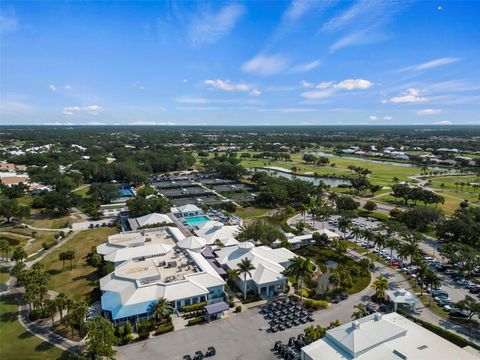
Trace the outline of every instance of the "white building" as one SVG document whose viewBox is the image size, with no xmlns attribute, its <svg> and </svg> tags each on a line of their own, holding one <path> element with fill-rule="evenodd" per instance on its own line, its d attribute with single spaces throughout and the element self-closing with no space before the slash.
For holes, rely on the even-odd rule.
<svg viewBox="0 0 480 360">
<path fill-rule="evenodd" d="M 203 211 L 195 205 L 189 204 L 177 207 L 172 207 L 170 212 L 178 218 L 188 217 L 195 216 L 203 214 Z"/>
<path fill-rule="evenodd" d="M 231 269 L 233 270 L 238 269 L 238 264 L 244 259 L 249 259 L 255 268 L 251 271 L 251 275 L 246 275 L 246 286 L 247 292 L 252 291 L 263 297 L 269 298 L 284 291 L 285 285 L 288 279 L 283 274 L 284 270 L 290 265 L 290 260 L 297 256 L 288 249 L 282 248 L 273 249 L 267 246 L 261 246 L 255 247 L 253 243 L 249 242 L 242 242 L 237 245 L 222 248 L 215 252 L 217 262 L 226 270 Z M 244 285 L 243 274 L 236 281 L 238 288 L 244 290 Z"/>
<path fill-rule="evenodd" d="M 224 289 L 225 282 L 200 252 L 180 248 L 177 244 L 185 238 L 178 228 L 170 227 L 164 227 L 139 231 L 126 232 L 110 236 L 107 242 L 97 247 L 97 252 L 104 256 L 105 260 L 112 261 L 115 266 L 114 271 L 100 280 L 100 288 L 102 292 L 101 303 L 104 315 L 116 322 L 122 322 L 126 321 L 135 322 L 147 319 L 151 316 L 152 306 L 159 298 L 165 298 L 169 300 L 173 308 L 177 309 L 200 302 L 205 301 L 210 305 L 225 300 Z"/>
<path fill-rule="evenodd" d="M 445 359 L 468 360 L 478 359 L 478 355 L 463 349 L 446 340 L 400 315 L 394 312 L 386 315 L 376 313 L 332 329 L 327 331 L 325 337 L 313 343 L 302 348 L 301 360 L 338 360 L 342 359 L 379 360 L 433 359 Z"/>
<path fill-rule="evenodd" d="M 236 245 L 239 243 L 236 238 L 240 231 L 240 227 L 236 225 L 226 225 L 221 222 L 215 221 L 207 221 L 199 226 L 199 227 L 195 232 L 197 235 L 205 239 L 209 245 L 213 245 L 218 240 L 225 246 L 229 246 Z"/>
<path fill-rule="evenodd" d="M 153 213 L 140 217 L 128 219 L 128 222 L 132 230 L 135 230 L 142 227 L 149 226 L 157 224 L 168 224 L 174 222 L 167 215 L 163 214 L 155 213 Z"/>
</svg>

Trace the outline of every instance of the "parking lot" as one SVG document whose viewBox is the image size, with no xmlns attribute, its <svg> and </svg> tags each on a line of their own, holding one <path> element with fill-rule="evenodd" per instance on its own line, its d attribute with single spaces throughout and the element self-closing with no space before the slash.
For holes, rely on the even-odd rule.
<svg viewBox="0 0 480 360">
<path fill-rule="evenodd" d="M 194 355 L 197 350 L 205 352 L 209 346 L 214 346 L 216 350 L 216 355 L 212 360 L 270 360 L 279 359 L 278 354 L 272 350 L 276 341 L 288 342 L 290 337 L 297 337 L 304 329 L 312 324 L 325 326 L 338 319 L 342 324 L 351 320 L 351 315 L 354 310 L 353 306 L 361 302 L 367 302 L 373 291 L 370 287 L 363 291 L 353 295 L 338 304 L 331 304 L 329 309 L 317 311 L 313 313 L 314 322 L 308 321 L 284 330 L 273 333 L 269 330 L 271 320 L 267 319 L 261 308 L 254 308 L 227 318 L 165 334 L 148 340 L 119 347 L 117 355 L 119 359 L 148 359 L 181 360 L 184 355 Z"/>
</svg>

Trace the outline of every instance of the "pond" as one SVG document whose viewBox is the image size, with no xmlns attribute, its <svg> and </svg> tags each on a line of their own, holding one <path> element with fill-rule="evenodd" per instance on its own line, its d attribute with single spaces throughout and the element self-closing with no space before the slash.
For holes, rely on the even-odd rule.
<svg viewBox="0 0 480 360">
<path fill-rule="evenodd" d="M 284 172 L 282 171 L 263 168 L 254 168 L 253 171 L 260 171 L 267 172 L 269 175 L 283 177 L 289 179 L 297 179 L 312 183 L 315 185 L 319 185 L 321 180 L 326 184 L 332 187 L 337 187 L 340 185 L 348 185 L 350 181 L 342 179 L 325 177 L 316 177 L 316 178 L 308 176 L 299 175 L 293 174 L 289 172 Z"/>
<path fill-rule="evenodd" d="M 327 260 L 324 264 L 326 268 L 326 271 L 321 274 L 317 279 L 317 285 L 316 292 L 319 294 L 323 294 L 327 291 L 329 283 L 329 277 L 332 271 L 336 269 L 338 264 L 335 261 L 331 260 Z"/>
<path fill-rule="evenodd" d="M 366 162 L 379 164 L 383 164 L 401 167 L 417 167 L 419 166 L 411 163 L 398 162 L 385 160 L 377 160 L 354 156 L 341 156 L 333 154 L 320 151 L 310 152 L 308 153 L 313 155 L 329 157 L 346 159 Z M 458 171 L 447 167 L 429 166 L 428 167 L 429 170 L 442 171 L 450 172 L 454 173 Z"/>
</svg>

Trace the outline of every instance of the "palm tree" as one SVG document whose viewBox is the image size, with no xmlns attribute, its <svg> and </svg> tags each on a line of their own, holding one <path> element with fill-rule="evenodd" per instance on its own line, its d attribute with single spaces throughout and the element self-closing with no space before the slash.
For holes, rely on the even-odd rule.
<svg viewBox="0 0 480 360">
<path fill-rule="evenodd" d="M 62 271 L 64 268 L 65 262 L 67 259 L 67 252 L 60 252 L 58 256 L 59 260 L 62 261 Z"/>
<path fill-rule="evenodd" d="M 339 220 L 338 225 L 339 230 L 343 232 L 344 238 L 346 238 L 346 233 L 349 228 L 350 228 L 351 222 L 351 218 L 346 216 L 342 216 Z"/>
<path fill-rule="evenodd" d="M 305 224 L 306 219 L 306 215 L 308 212 L 309 207 L 308 206 L 307 204 L 303 204 L 303 202 L 300 206 L 300 212 L 303 216 L 303 220 Z"/>
<path fill-rule="evenodd" d="M 398 258 L 400 259 L 401 263 L 401 268 L 403 268 L 404 260 L 406 260 L 408 258 L 409 254 L 409 250 L 406 244 L 402 244 L 398 249 Z"/>
<path fill-rule="evenodd" d="M 246 300 L 247 288 L 247 281 L 246 279 L 247 275 L 251 276 L 251 271 L 255 270 L 255 268 L 250 259 L 246 258 L 245 258 L 241 260 L 241 262 L 237 264 L 238 270 L 239 275 L 243 275 L 244 289 L 243 294 L 244 292 L 244 300 Z"/>
<path fill-rule="evenodd" d="M 227 269 L 227 283 L 229 286 L 229 287 L 233 289 L 235 282 L 239 277 L 239 271 L 236 269 Z"/>
<path fill-rule="evenodd" d="M 55 299 L 56 305 L 60 314 L 61 320 L 63 317 L 63 312 L 67 307 L 70 301 L 71 301 L 64 293 L 60 293 Z"/>
<path fill-rule="evenodd" d="M 338 273 L 339 272 L 332 272 L 329 277 L 328 282 L 329 280 L 329 284 L 331 284 L 334 288 L 335 289 L 339 286 L 340 282 L 340 277 Z"/>
<path fill-rule="evenodd" d="M 371 230 L 364 230 L 363 233 L 364 238 L 367 240 L 367 255 L 369 252 L 370 242 L 374 239 L 375 235 L 374 234 Z"/>
<path fill-rule="evenodd" d="M 351 234 L 353 234 L 355 239 L 356 242 L 360 236 L 361 237 L 363 234 L 363 230 L 361 228 L 357 227 L 353 227 L 351 230 Z"/>
<path fill-rule="evenodd" d="M 376 234 L 374 237 L 374 244 L 378 247 L 378 251 L 377 254 L 380 254 L 380 252 L 385 245 L 386 245 L 387 239 L 384 235 L 380 234 Z"/>
<path fill-rule="evenodd" d="M 393 260 L 393 250 L 398 248 L 399 244 L 399 242 L 396 238 L 390 237 L 387 240 L 385 245 L 389 248 L 390 248 L 390 266 L 392 266 Z"/>
<path fill-rule="evenodd" d="M 354 305 L 354 307 L 355 311 L 352 314 L 351 318 L 354 319 L 359 319 L 367 315 L 368 314 L 368 310 L 365 305 L 360 303 L 361 304 Z"/>
<path fill-rule="evenodd" d="M 433 288 L 437 288 L 440 284 L 440 279 L 432 270 L 428 269 L 425 274 L 424 276 L 424 280 L 426 284 L 430 286 L 430 298 L 429 305 L 431 305 L 432 304 L 433 294 L 432 295 Z"/>
<path fill-rule="evenodd" d="M 168 316 L 172 313 L 173 309 L 171 304 L 168 300 L 168 299 L 162 297 L 157 300 L 152 306 L 152 311 L 154 312 L 155 316 L 160 323 L 162 322 L 163 318 Z"/>
<path fill-rule="evenodd" d="M 302 257 L 297 256 L 292 259 L 290 264 L 287 269 L 287 273 L 295 278 L 300 285 L 300 290 L 301 300 L 303 300 L 303 294 L 304 278 L 308 278 L 313 274 L 314 266 L 309 259 L 302 258 Z"/>
<path fill-rule="evenodd" d="M 388 288 L 388 280 L 381 275 L 373 282 L 372 287 L 375 291 L 375 298 L 379 300 L 382 299 L 382 301 L 385 297 L 385 292 Z"/>
<path fill-rule="evenodd" d="M 419 253 L 419 241 L 418 237 L 413 234 L 410 234 L 406 236 L 407 243 L 405 244 L 408 250 L 408 252 L 410 256 L 410 264 L 414 263 L 413 262 L 413 258 Z M 411 278 L 410 274 L 409 273 L 409 278 Z"/>
<path fill-rule="evenodd" d="M 57 305 L 55 301 L 56 300 L 51 300 L 49 299 L 45 301 L 44 311 L 45 315 L 50 316 L 52 321 L 52 329 L 54 326 L 54 322 L 55 324 L 54 317 L 57 312 Z"/>
<path fill-rule="evenodd" d="M 428 263 L 424 261 L 421 261 L 417 267 L 417 272 L 416 283 L 420 285 L 421 289 L 421 295 L 423 295 L 423 288 L 424 278 L 426 273 L 428 269 Z"/>
<path fill-rule="evenodd" d="M 9 240 L 3 239 L 1 240 L 0 241 L 0 251 L 5 260 L 8 259 L 8 254 L 10 249 L 10 245 L 8 241 Z"/>
</svg>

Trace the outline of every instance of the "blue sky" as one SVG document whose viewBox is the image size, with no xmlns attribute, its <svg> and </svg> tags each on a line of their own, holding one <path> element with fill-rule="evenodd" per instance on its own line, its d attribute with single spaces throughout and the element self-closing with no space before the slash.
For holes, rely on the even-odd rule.
<svg viewBox="0 0 480 360">
<path fill-rule="evenodd" d="M 1 124 L 42 124 L 247 125 L 410 124 L 480 124 L 480 2 L 444 1 L 296 1 L 201 2 L 58 2 L 2 2 L 0 20 L 0 56 Z"/>
</svg>

